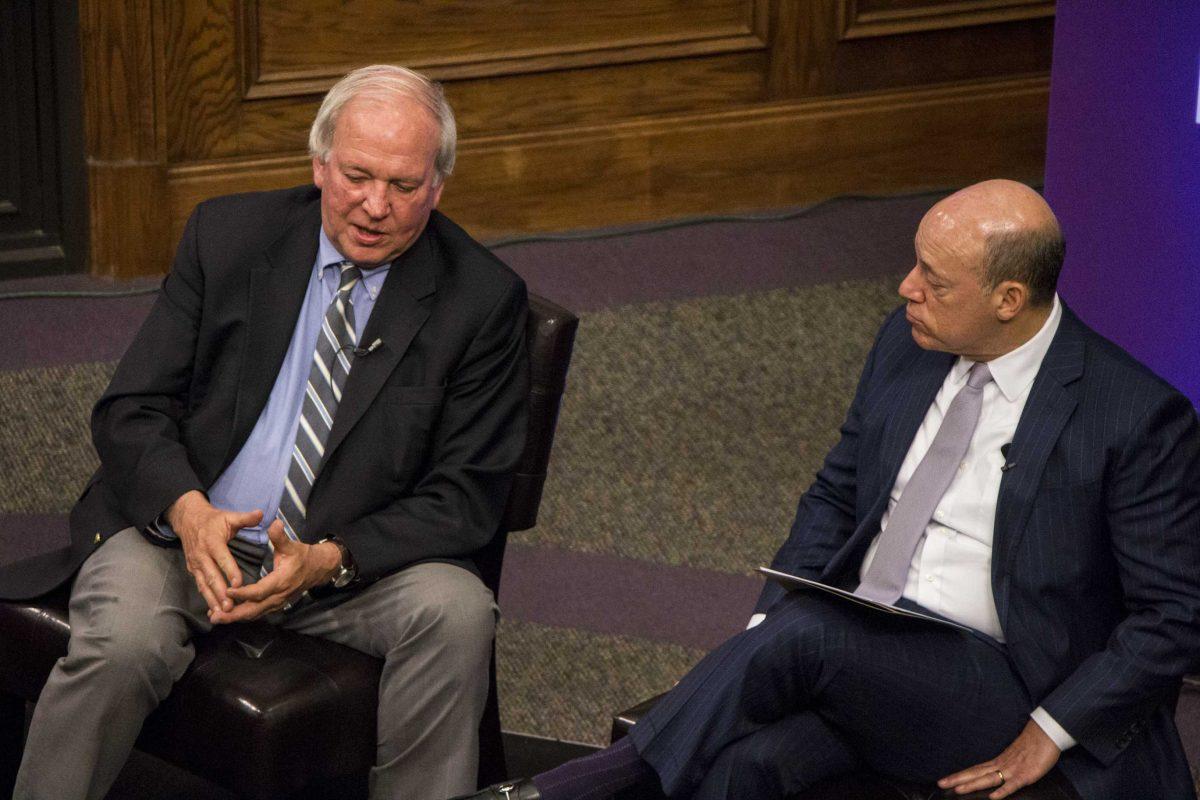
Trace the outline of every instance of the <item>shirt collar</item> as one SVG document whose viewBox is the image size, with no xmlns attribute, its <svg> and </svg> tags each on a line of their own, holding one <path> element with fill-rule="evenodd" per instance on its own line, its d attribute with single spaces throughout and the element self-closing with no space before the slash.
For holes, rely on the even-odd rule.
<svg viewBox="0 0 1200 800">
<path fill-rule="evenodd" d="M 1021 346 L 988 362 L 989 371 L 999 390 L 1009 402 L 1014 402 L 1024 394 L 1032 384 L 1056 333 L 1062 314 L 1059 298 L 1055 293 L 1052 302 L 1052 309 L 1039 331 Z M 968 372 L 975 362 L 960 356 L 951 369 L 951 382 L 957 384 L 965 381 Z"/>
<path fill-rule="evenodd" d="M 337 249 L 321 226 L 319 230 L 319 241 L 317 259 L 317 263 L 322 271 L 322 281 L 330 280 L 329 276 L 334 273 L 340 263 L 348 260 Z M 391 262 L 381 266 L 362 270 L 363 277 L 360 283 L 368 293 L 372 300 L 376 299 L 391 266 Z M 337 279 L 333 278 L 333 286 L 336 291 Z"/>
</svg>

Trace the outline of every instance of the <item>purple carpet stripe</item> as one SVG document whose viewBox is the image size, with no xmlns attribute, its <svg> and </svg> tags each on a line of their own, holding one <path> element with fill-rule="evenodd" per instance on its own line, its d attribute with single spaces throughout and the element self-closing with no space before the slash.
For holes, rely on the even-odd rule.
<svg viewBox="0 0 1200 800">
<path fill-rule="evenodd" d="M 923 214 L 942 193 L 875 199 L 839 198 L 813 208 L 790 220 L 699 223 L 608 238 L 526 243 L 498 247 L 496 253 L 526 279 L 531 290 L 579 312 L 637 303 L 745 293 L 902 273 L 911 263 L 912 233 Z M 0 300 L 0 317 L 4 330 L 18 332 L 0 353 L 0 370 L 119 359 L 149 310 L 154 295 L 85 301 L 68 299 Z M 109 291 L 156 287 L 159 277 L 119 283 L 79 275 L 0 281 L 0 293 L 35 291 Z"/>
<path fill-rule="evenodd" d="M 757 577 L 650 563 L 608 555 L 510 544 L 506 552 L 499 600 L 505 618 L 555 627 L 570 627 L 605 634 L 630 636 L 708 650 L 746 626 L 763 583 Z"/>
<path fill-rule="evenodd" d="M 28 514 L 0 513 L 0 564 L 20 561 L 66 544 L 69 538 L 68 514 Z"/>
<path fill-rule="evenodd" d="M 746 293 L 903 273 L 912 265 L 912 234 L 927 209 L 944 195 L 936 194 L 867 200 L 847 198 L 831 201 L 793 219 L 777 221 L 713 222 L 626 235 L 610 239 L 519 243 L 497 248 L 496 253 L 526 279 L 531 290 L 579 312 L 629 304 Z"/>
<path fill-rule="evenodd" d="M 150 295 L 107 299 L 37 299 L 0 301 L 0 317 L 4 331 L 11 333 L 4 348 L 0 348 L 0 372 L 77 363 L 114 361 L 120 358 L 148 313 L 154 298 Z M 23 291 L 17 281 L 0 283 L 0 291 Z"/>
</svg>

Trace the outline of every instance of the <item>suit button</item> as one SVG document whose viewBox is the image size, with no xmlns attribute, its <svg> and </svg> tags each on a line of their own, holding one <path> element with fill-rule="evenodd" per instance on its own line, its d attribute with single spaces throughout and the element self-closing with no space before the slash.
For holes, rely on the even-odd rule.
<svg viewBox="0 0 1200 800">
<path fill-rule="evenodd" d="M 102 535 L 98 531 L 94 536 L 94 544 L 97 545 L 101 544 L 102 540 Z"/>
</svg>

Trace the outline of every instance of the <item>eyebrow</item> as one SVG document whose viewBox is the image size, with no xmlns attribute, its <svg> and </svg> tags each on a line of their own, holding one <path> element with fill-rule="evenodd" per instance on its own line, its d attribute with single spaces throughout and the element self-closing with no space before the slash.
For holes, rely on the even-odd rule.
<svg viewBox="0 0 1200 800">
<path fill-rule="evenodd" d="M 928 275 L 939 281 L 944 281 L 944 276 L 935 269 L 920 257 L 917 257 L 917 265 Z"/>
<path fill-rule="evenodd" d="M 403 183 L 415 186 L 423 186 L 424 180 L 418 177 L 400 176 L 385 179 L 391 183 Z M 347 162 L 342 165 L 343 171 L 354 171 L 359 172 L 374 178 L 378 177 L 372 171 L 361 165 L 351 162 Z"/>
</svg>

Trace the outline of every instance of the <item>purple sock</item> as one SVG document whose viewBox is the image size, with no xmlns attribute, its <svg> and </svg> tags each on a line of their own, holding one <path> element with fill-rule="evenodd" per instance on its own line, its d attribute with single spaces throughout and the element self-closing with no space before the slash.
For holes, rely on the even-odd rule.
<svg viewBox="0 0 1200 800">
<path fill-rule="evenodd" d="M 609 747 L 594 754 L 570 761 L 556 768 L 533 777 L 532 781 L 537 788 L 543 800 L 601 800 L 612 797 L 616 793 L 648 779 L 657 778 L 654 770 L 639 756 L 630 739 L 626 737 Z"/>
</svg>

